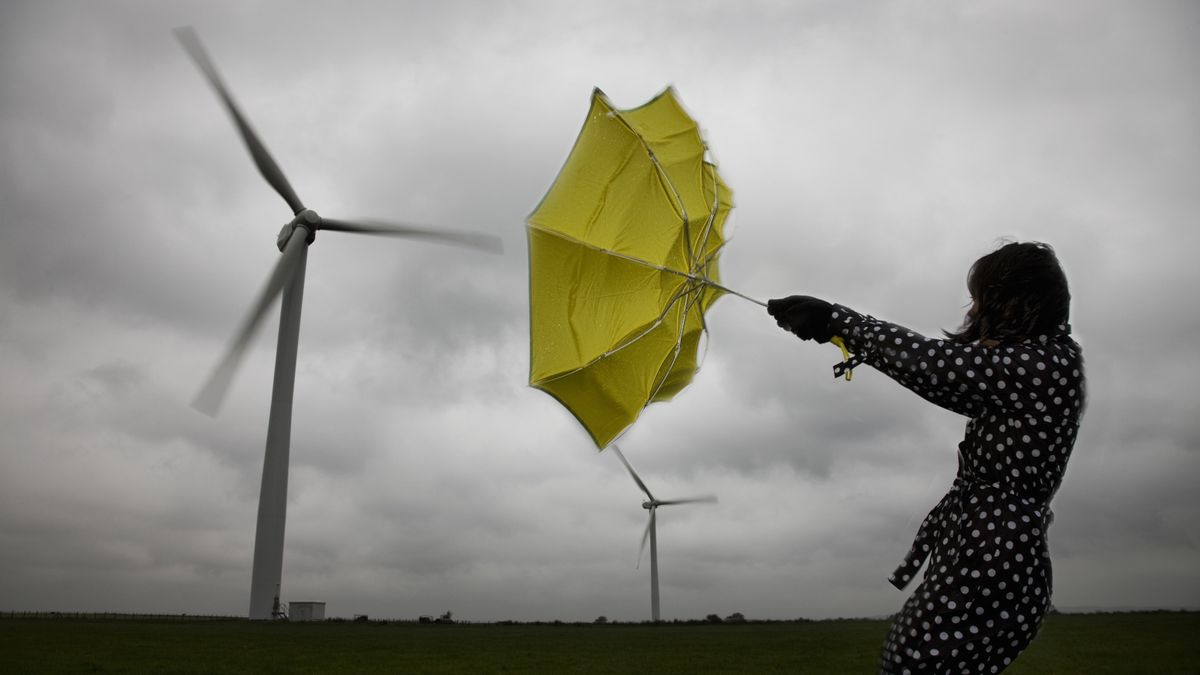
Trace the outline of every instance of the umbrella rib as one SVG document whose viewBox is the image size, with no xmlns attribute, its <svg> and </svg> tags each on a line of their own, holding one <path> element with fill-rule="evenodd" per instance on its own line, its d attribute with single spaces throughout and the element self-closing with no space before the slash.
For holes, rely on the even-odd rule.
<svg viewBox="0 0 1200 675">
<path fill-rule="evenodd" d="M 663 324 L 665 318 L 676 302 L 691 290 L 686 288 L 677 290 L 658 317 L 646 329 L 615 347 L 602 353 L 588 362 L 570 370 L 530 383 L 535 385 L 546 384 L 579 372 L 615 354 L 638 341 Z"/>
<path fill-rule="evenodd" d="M 667 171 L 642 135 L 624 118 L 623 111 L 618 110 L 609 102 L 610 109 L 614 117 L 641 143 L 653 165 L 659 178 L 669 189 L 679 207 L 684 231 L 685 254 L 688 260 L 694 264 L 698 254 L 693 248 L 691 239 L 690 222 L 682 197 Z M 712 230 L 720 204 L 717 175 L 717 166 L 715 161 L 702 161 L 703 165 L 711 166 L 713 170 L 713 195 L 712 206 L 706 220 L 701 241 L 697 242 L 700 246 L 700 251 L 704 250 Z M 708 280 L 702 276 L 699 279 L 722 290 L 765 307 L 765 303 L 726 288 Z M 698 278 L 694 275 L 684 275 L 690 278 Z M 704 144 L 705 152 L 709 149 Z"/>
<path fill-rule="evenodd" d="M 692 262 L 695 258 L 695 252 L 692 247 L 690 222 L 682 196 L 667 172 L 646 141 L 639 133 L 638 137 L 645 149 L 656 171 L 661 182 L 665 184 L 669 189 L 679 207 L 683 230 L 684 252 L 687 259 Z"/>
<path fill-rule="evenodd" d="M 706 221 L 700 242 L 700 251 L 706 250 L 709 237 L 711 236 L 720 204 L 717 175 L 717 167 L 715 163 L 711 162 L 704 162 L 705 165 L 712 167 L 712 176 L 713 202 Z"/>
<path fill-rule="evenodd" d="M 663 374 L 661 379 L 657 383 L 643 408 L 647 407 L 657 396 L 662 387 L 666 382 L 677 361 L 680 354 L 683 339 L 686 331 L 687 321 L 689 313 L 696 303 L 697 299 L 689 299 L 684 306 L 684 312 L 680 322 L 674 348 L 672 352 L 671 363 Z M 699 297 L 700 293 L 693 293 L 699 288 L 703 286 L 689 288 L 686 292 L 686 295 Z M 703 313 L 701 313 L 702 326 L 703 324 Z"/>
<path fill-rule="evenodd" d="M 550 229 L 533 223 L 527 223 L 528 227 L 598 252 L 602 253 L 647 267 L 702 283 L 765 306 L 765 304 L 743 295 L 705 277 L 697 274 L 682 271 L 661 265 L 624 253 L 605 248 L 582 240 L 559 231 Z"/>
<path fill-rule="evenodd" d="M 561 232 L 543 227 L 533 223 L 527 223 L 528 227 L 590 249 L 599 252 L 604 253 L 631 262 L 696 281 L 766 308 L 766 303 L 739 292 L 699 274 L 685 272 L 668 267 L 656 264 L 634 256 L 604 248 L 576 238 Z"/>
<path fill-rule="evenodd" d="M 622 111 L 615 108 L 604 96 L 613 115 L 640 143 L 655 168 L 658 179 L 668 187 L 677 205 L 681 216 L 684 233 L 685 257 L 691 262 L 694 258 L 694 253 L 691 246 L 690 229 L 686 206 L 674 183 L 643 135 L 634 128 L 624 116 Z"/>
<path fill-rule="evenodd" d="M 697 359 L 697 372 L 703 364 L 706 360 L 709 343 L 707 323 L 703 310 L 701 310 L 699 319 L 701 323 L 701 335 L 703 338 L 703 350 Z"/>
</svg>

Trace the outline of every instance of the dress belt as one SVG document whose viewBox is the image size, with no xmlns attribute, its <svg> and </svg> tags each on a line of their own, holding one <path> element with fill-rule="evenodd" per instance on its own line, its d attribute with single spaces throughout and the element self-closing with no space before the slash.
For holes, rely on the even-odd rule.
<svg viewBox="0 0 1200 675">
<path fill-rule="evenodd" d="M 888 581 L 902 591 L 910 582 L 931 554 L 934 545 L 943 537 L 943 533 L 950 527 L 957 526 L 958 522 L 963 516 L 963 500 L 975 489 L 1000 489 L 1000 484 L 983 482 L 960 470 L 960 474 L 956 476 L 950 489 L 924 519 L 919 528 L 909 551 L 901 563 L 889 577 Z M 1041 517 L 1041 530 L 1043 537 L 1054 516 L 1047 506 L 1043 505 L 1039 509 Z"/>
<path fill-rule="evenodd" d="M 961 477 L 956 477 L 950 489 L 927 515 L 920 525 L 911 547 L 901 563 L 889 577 L 888 581 L 901 591 L 909 584 L 931 553 L 933 544 L 938 540 L 949 517 L 949 510 L 959 503 L 962 495 L 964 482 Z M 961 505 L 958 510 L 961 514 Z"/>
</svg>

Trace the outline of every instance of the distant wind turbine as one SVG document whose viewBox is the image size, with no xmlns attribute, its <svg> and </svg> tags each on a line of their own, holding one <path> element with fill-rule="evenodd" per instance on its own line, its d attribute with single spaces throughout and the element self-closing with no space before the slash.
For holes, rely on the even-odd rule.
<svg viewBox="0 0 1200 675">
<path fill-rule="evenodd" d="M 615 444 L 612 449 L 623 464 L 637 485 L 648 498 L 641 506 L 649 511 L 649 520 L 643 535 L 639 555 L 639 563 L 648 538 L 650 545 L 651 571 L 651 594 L 652 620 L 656 622 L 660 621 L 659 577 L 658 572 L 656 522 L 656 510 L 659 506 L 695 503 L 716 503 L 717 498 L 712 495 L 684 499 L 666 500 L 660 500 L 655 498 Z"/>
<path fill-rule="evenodd" d="M 256 532 L 249 613 L 250 619 L 265 619 L 282 616 L 279 602 L 286 513 L 292 406 L 298 338 L 307 251 L 318 230 L 417 238 L 499 252 L 500 240 L 491 235 L 433 230 L 377 220 L 344 220 L 325 218 L 305 207 L 240 110 L 192 28 L 176 28 L 174 33 L 221 99 L 260 173 L 289 206 L 295 216 L 278 234 L 277 245 L 282 254 L 223 357 L 193 403 L 196 408 L 214 417 L 219 409 L 239 365 L 270 304 L 282 294 L 281 311 L 269 422 L 268 426 Z"/>
</svg>

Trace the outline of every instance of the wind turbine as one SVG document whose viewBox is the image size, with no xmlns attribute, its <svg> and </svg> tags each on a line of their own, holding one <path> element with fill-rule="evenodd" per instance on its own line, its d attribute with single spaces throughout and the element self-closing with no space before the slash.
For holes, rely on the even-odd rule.
<svg viewBox="0 0 1200 675">
<path fill-rule="evenodd" d="M 660 621 L 659 581 L 657 555 L 656 514 L 656 509 L 661 506 L 694 503 L 716 503 L 717 498 L 713 495 L 692 498 L 671 500 L 660 500 L 655 498 L 615 444 L 612 448 L 635 482 L 648 498 L 642 505 L 649 513 L 649 520 L 643 535 L 639 555 L 639 562 L 648 538 L 650 545 L 651 571 L 651 592 L 652 620 L 656 622 Z"/>
<path fill-rule="evenodd" d="M 282 254 L 222 358 L 192 405 L 213 417 L 217 413 L 243 355 L 272 302 L 282 294 L 278 341 L 256 530 L 249 614 L 250 619 L 264 619 L 282 616 L 279 605 L 285 525 L 292 408 L 299 327 L 308 246 L 312 244 L 318 230 L 419 238 L 499 252 L 499 239 L 490 235 L 432 230 L 377 220 L 345 220 L 325 218 L 305 207 L 240 110 L 191 26 L 174 29 L 174 33 L 221 99 L 260 173 L 292 210 L 294 217 L 278 234 L 277 245 Z"/>
</svg>

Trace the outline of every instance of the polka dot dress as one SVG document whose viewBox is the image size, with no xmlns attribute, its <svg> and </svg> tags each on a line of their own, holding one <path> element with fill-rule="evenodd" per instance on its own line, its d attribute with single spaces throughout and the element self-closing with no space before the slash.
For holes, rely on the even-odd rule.
<svg viewBox="0 0 1200 675">
<path fill-rule="evenodd" d="M 881 673 L 999 673 L 1032 641 L 1049 606 L 1052 582 L 1046 535 L 1052 516 L 1048 505 L 1060 483 L 1077 434 L 1086 396 L 1082 356 L 1065 325 L 1055 334 L 988 347 L 932 339 L 835 305 L 831 323 L 833 334 L 842 336 L 857 362 L 870 365 L 931 402 L 968 417 L 964 438 L 958 447 L 958 471 L 951 488 L 920 525 L 911 549 L 889 581 L 903 590 L 927 562 L 924 577 L 895 620 L 881 654 Z"/>
</svg>

